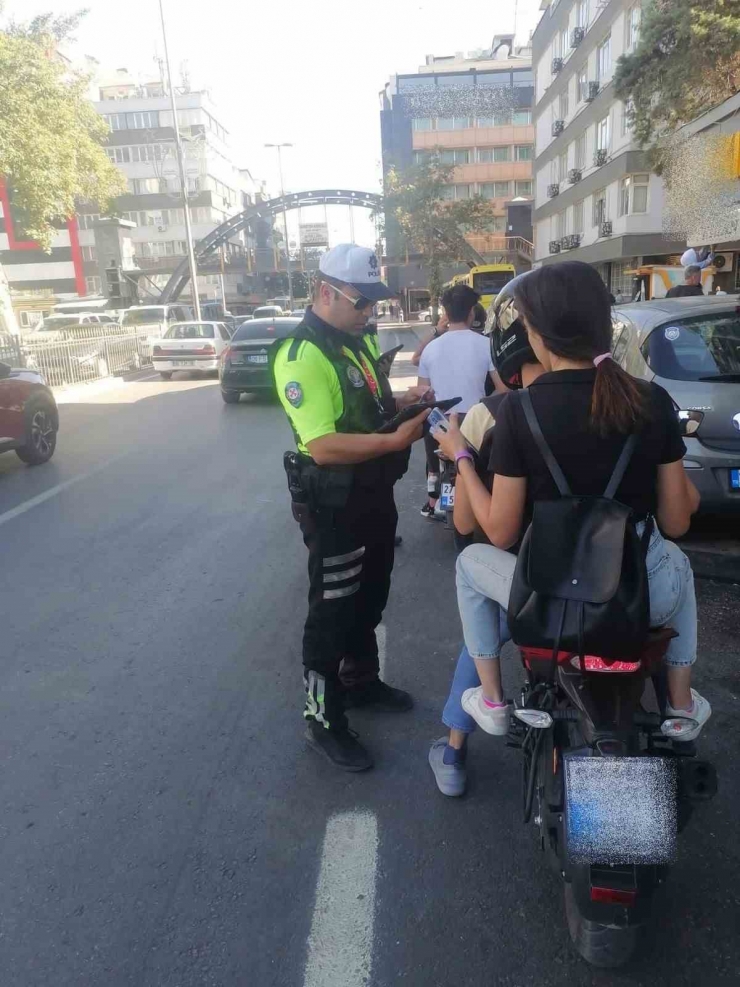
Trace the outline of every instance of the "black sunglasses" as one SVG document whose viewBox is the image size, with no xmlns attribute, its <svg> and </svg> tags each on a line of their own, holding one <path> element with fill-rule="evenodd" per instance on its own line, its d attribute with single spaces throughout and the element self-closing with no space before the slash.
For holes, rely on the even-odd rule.
<svg viewBox="0 0 740 987">
<path fill-rule="evenodd" d="M 356 299 L 348 295 L 335 284 L 327 281 L 326 283 L 335 291 L 344 298 L 352 303 L 355 310 L 361 311 L 371 306 L 374 306 L 375 302 L 361 295 Z"/>
</svg>

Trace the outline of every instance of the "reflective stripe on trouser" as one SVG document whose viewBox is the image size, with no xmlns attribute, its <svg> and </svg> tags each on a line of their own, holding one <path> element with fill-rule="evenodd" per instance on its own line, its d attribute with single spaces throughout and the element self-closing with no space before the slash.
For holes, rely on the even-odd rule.
<svg viewBox="0 0 740 987">
<path fill-rule="evenodd" d="M 343 691 L 373 681 L 378 677 L 378 655 L 375 629 L 380 622 L 389 592 L 397 517 L 391 487 L 375 491 L 353 491 L 347 506 L 341 510 L 316 512 L 300 526 L 309 552 L 309 609 L 304 630 L 303 651 L 307 697 L 305 715 L 330 728 L 340 728 L 345 725 Z"/>
</svg>

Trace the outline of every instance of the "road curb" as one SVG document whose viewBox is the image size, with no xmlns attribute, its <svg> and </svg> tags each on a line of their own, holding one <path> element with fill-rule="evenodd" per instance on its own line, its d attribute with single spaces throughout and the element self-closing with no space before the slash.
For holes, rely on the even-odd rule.
<svg viewBox="0 0 740 987">
<path fill-rule="evenodd" d="M 709 579 L 725 583 L 740 584 L 740 556 L 722 553 L 697 550 L 684 547 L 683 550 L 690 560 L 695 577 L 703 579 Z"/>
</svg>

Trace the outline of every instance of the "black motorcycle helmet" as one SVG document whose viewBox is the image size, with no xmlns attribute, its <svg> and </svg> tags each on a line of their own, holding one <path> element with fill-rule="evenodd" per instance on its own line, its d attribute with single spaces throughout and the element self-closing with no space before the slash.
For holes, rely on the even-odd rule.
<svg viewBox="0 0 740 987">
<path fill-rule="evenodd" d="M 512 390 L 522 388 L 521 371 L 523 364 L 538 362 L 529 343 L 525 325 L 516 307 L 514 296 L 517 285 L 531 272 L 527 271 L 511 279 L 498 293 L 489 315 L 491 355 L 494 365 L 505 385 Z"/>
</svg>

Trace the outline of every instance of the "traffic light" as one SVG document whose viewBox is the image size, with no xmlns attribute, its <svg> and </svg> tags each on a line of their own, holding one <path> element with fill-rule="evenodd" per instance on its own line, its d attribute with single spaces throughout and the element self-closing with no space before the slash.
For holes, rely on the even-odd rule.
<svg viewBox="0 0 740 987">
<path fill-rule="evenodd" d="M 122 295 L 121 274 L 119 267 L 115 267 L 106 268 L 107 297 L 110 299 L 121 299 Z"/>
</svg>

